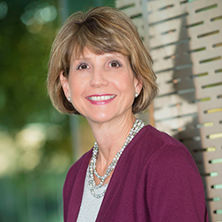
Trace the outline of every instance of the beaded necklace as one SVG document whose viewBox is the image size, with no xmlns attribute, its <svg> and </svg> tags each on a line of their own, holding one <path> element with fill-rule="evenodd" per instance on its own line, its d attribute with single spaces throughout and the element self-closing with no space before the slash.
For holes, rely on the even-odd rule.
<svg viewBox="0 0 222 222">
<path fill-rule="evenodd" d="M 110 164 L 107 169 L 105 174 L 102 176 L 99 175 L 96 170 L 96 161 L 98 154 L 99 148 L 97 142 L 95 142 L 93 149 L 92 157 L 90 163 L 89 162 L 88 175 L 88 183 L 90 190 L 91 194 L 96 198 L 100 198 L 103 197 L 106 191 L 106 189 L 101 193 L 98 192 L 98 189 L 105 185 L 104 184 L 104 183 L 107 177 L 109 177 L 112 172 L 114 169 L 122 153 L 126 147 L 140 130 L 144 127 L 144 124 L 142 120 L 136 119 L 136 120 L 133 126 L 130 131 L 128 136 L 126 139 L 124 144 L 120 150 L 115 156 Z M 101 182 L 97 185 L 96 185 L 94 177 L 94 174 L 100 181 Z"/>
</svg>

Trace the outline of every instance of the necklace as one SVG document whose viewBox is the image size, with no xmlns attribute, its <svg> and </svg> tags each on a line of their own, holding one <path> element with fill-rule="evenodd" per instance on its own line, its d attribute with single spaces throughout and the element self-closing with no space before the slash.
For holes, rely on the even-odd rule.
<svg viewBox="0 0 222 222">
<path fill-rule="evenodd" d="M 99 148 L 97 142 L 95 142 L 92 153 L 92 157 L 90 163 L 89 162 L 88 175 L 88 183 L 90 190 L 91 194 L 96 198 L 100 198 L 103 197 L 106 191 L 106 188 L 103 192 L 99 193 L 99 187 L 100 189 L 103 185 L 104 187 L 104 183 L 107 177 L 109 177 L 112 172 L 114 169 L 122 153 L 126 147 L 131 141 L 138 132 L 142 129 L 144 125 L 143 121 L 136 119 L 133 126 L 130 131 L 128 136 L 126 139 L 124 144 L 120 150 L 115 156 L 110 164 L 107 169 L 105 174 L 102 176 L 99 175 L 96 170 L 96 161 L 98 154 Z M 94 174 L 100 181 L 100 182 L 97 186 L 94 179 Z"/>
</svg>

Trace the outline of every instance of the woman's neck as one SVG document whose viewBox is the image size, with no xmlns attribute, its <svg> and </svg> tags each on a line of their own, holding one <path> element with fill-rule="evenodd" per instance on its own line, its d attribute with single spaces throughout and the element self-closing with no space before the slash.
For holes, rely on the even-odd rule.
<svg viewBox="0 0 222 222">
<path fill-rule="evenodd" d="M 135 118 L 133 114 L 129 115 L 131 116 L 126 116 L 123 118 L 116 118 L 108 122 L 100 123 L 89 122 L 89 123 L 91 127 L 95 138 L 99 147 L 98 159 L 97 160 L 97 166 L 102 170 L 100 171 L 105 171 L 108 166 L 112 161 L 117 152 L 121 149 L 132 127 L 135 120 Z"/>
</svg>

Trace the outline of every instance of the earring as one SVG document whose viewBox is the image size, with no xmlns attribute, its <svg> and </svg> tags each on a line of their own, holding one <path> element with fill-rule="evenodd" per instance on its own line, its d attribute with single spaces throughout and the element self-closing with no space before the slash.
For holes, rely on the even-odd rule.
<svg viewBox="0 0 222 222">
<path fill-rule="evenodd" d="M 135 98 L 137 98 L 139 94 L 136 92 L 135 94 Z"/>
<path fill-rule="evenodd" d="M 71 101 L 71 97 L 69 95 L 67 99 L 70 103 Z"/>
</svg>

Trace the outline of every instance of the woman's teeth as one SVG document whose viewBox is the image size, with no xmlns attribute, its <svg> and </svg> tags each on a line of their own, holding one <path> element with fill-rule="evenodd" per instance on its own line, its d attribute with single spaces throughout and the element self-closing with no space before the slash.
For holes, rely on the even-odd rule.
<svg viewBox="0 0 222 222">
<path fill-rule="evenodd" d="M 101 101 L 108 100 L 114 98 L 114 95 L 109 95 L 111 96 L 94 96 L 88 97 L 90 100 L 95 101 Z"/>
</svg>

